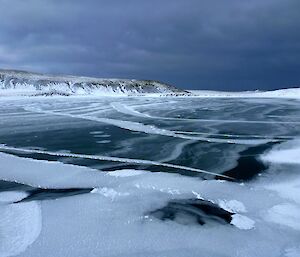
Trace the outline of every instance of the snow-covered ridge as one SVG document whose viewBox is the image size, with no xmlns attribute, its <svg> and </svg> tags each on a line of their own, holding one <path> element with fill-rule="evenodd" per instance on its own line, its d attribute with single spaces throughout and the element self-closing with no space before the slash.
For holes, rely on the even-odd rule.
<svg viewBox="0 0 300 257">
<path fill-rule="evenodd" d="M 111 79 L 71 76 L 63 75 L 63 76 L 34 73 L 24 71 L 8 70 L 0 70 L 0 97 L 7 96 L 46 96 L 59 95 L 63 96 L 80 95 L 103 96 L 132 96 L 169 97 L 220 97 L 222 98 L 227 97 L 232 98 L 237 97 L 250 98 L 252 97 L 257 98 L 261 97 L 266 98 L 300 98 L 300 87 L 289 88 L 270 91 L 252 91 L 230 92 L 221 91 L 199 90 L 183 90 L 167 84 L 158 81 L 148 80 L 120 79 Z"/>
<path fill-rule="evenodd" d="M 58 76 L 33 73 L 22 71 L 0 70 L 0 96 L 18 96 L 61 95 L 65 96 L 72 95 L 129 95 L 155 93 L 161 94 L 176 93 L 184 93 L 186 92 L 175 87 L 157 81 L 147 80 L 110 79 L 91 78 L 87 77 L 63 76 Z"/>
</svg>

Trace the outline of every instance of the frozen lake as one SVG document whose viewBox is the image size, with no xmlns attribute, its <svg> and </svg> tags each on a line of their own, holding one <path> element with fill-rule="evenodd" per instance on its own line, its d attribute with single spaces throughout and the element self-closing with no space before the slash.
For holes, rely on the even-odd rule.
<svg viewBox="0 0 300 257">
<path fill-rule="evenodd" d="M 263 98 L 121 97 L 38 97 L 19 99 L 0 99 L 0 256 L 48 257 L 105 256 L 140 257 L 208 256 L 215 257 L 252 256 L 282 256 L 291 257 L 300 256 L 300 100 Z"/>
</svg>

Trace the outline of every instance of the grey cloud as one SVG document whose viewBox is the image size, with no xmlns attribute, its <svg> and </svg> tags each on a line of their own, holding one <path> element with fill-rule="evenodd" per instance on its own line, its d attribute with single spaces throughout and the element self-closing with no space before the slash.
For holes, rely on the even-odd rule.
<svg viewBox="0 0 300 257">
<path fill-rule="evenodd" d="M 54 73 L 66 73 L 104 77 L 140 78 L 161 80 L 181 87 L 231 90 L 264 89 L 271 89 L 299 84 L 300 50 L 299 42 L 300 38 L 300 2 L 296 0 L 255 0 L 251 1 L 241 0 L 224 1 L 220 0 L 188 0 L 155 0 L 151 1 L 131 0 L 100 1 L 94 0 L 81 1 L 77 0 L 0 0 L 1 9 L 5 10 L 0 17 L 0 66 L 7 68 L 17 68 Z"/>
</svg>

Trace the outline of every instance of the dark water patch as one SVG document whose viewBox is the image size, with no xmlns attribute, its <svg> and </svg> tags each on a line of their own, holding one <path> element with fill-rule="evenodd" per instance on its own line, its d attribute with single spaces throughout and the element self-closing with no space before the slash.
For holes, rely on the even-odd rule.
<svg viewBox="0 0 300 257">
<path fill-rule="evenodd" d="M 11 191 L 16 191 L 27 192 L 28 196 L 19 201 L 15 202 L 16 203 L 32 201 L 39 200 L 47 200 L 56 199 L 82 194 L 90 193 L 93 189 L 94 188 L 78 188 L 56 189 L 48 189 L 38 188 L 27 185 L 21 184 L 21 183 L 5 181 L 4 180 L 0 180 L 0 192 Z"/>
<path fill-rule="evenodd" d="M 186 176 L 195 177 L 203 177 L 203 174 L 199 172 L 191 171 L 187 170 L 183 170 L 176 168 L 166 167 L 162 166 L 150 165 L 132 164 L 128 164 L 124 163 L 124 165 L 118 165 L 117 167 L 113 166 L 112 167 L 108 167 L 101 169 L 101 170 L 106 172 L 119 170 L 122 169 L 126 169 L 145 170 L 151 172 L 158 172 L 171 173 L 178 174 Z"/>
<path fill-rule="evenodd" d="M 98 166 L 100 161 L 102 165 L 107 165 L 112 163 L 109 161 L 97 160 L 89 159 L 78 157 L 58 156 L 45 153 L 26 153 L 19 150 L 7 149 L 0 149 L 0 152 L 11 154 L 18 157 L 24 158 L 28 158 L 36 160 L 47 161 L 53 161 L 60 162 L 66 164 L 70 164 L 80 166 L 91 167 L 95 169 L 98 169 L 93 167 Z M 58 155 L 61 152 L 57 152 Z"/>
<path fill-rule="evenodd" d="M 161 172 L 177 174 L 190 177 L 198 177 L 204 180 L 206 179 L 205 176 L 211 176 L 201 172 L 185 170 L 177 168 L 172 168 L 160 166 L 145 166 L 143 167 L 141 166 L 138 168 L 142 169 L 147 170 L 151 172 Z M 197 169 L 199 168 L 194 168 Z M 192 166 L 191 168 L 193 168 Z"/>
<path fill-rule="evenodd" d="M 21 184 L 22 183 L 12 182 L 8 181 L 0 180 L 0 192 L 7 191 L 28 191 L 33 189 L 33 188 L 27 185 Z"/>
<path fill-rule="evenodd" d="M 28 153 L 17 150 L 9 149 L 0 149 L 0 152 L 11 154 L 12 154 L 15 156 L 24 158 L 28 158 L 36 160 L 57 161 L 61 158 L 61 157 L 49 155 L 48 154 L 32 153 Z"/>
<path fill-rule="evenodd" d="M 40 200 L 52 200 L 77 195 L 89 193 L 94 189 L 92 188 L 84 188 L 86 189 L 78 188 L 58 189 L 42 189 L 38 188 L 33 190 L 29 192 L 29 194 L 26 198 L 14 203 L 26 202 Z"/>
<path fill-rule="evenodd" d="M 149 213 L 152 216 L 163 221 L 171 220 L 184 225 L 190 225 L 194 224 L 203 225 L 212 225 L 216 224 L 223 225 L 230 224 L 232 217 L 233 213 L 227 211 L 212 203 L 211 202 L 199 199 L 186 199 L 184 200 L 177 200 L 171 201 L 164 207 L 153 211 Z"/>
<path fill-rule="evenodd" d="M 16 124 L 13 126 L 18 126 L 18 131 L 1 135 L 1 143 L 19 148 L 25 148 L 34 146 L 54 152 L 58 150 L 64 149 L 68 151 L 80 154 L 84 154 L 88 153 L 92 155 L 101 154 L 99 155 L 104 155 L 108 152 L 118 150 L 122 141 L 134 139 L 143 139 L 144 135 L 132 135 L 131 131 L 108 125 L 97 125 L 92 121 L 85 120 L 78 124 L 79 128 L 71 127 L 77 125 L 76 121 L 70 120 L 69 123 L 66 116 L 66 120 L 63 119 L 64 123 L 63 124 L 59 118 L 57 126 L 62 129 L 54 129 L 51 123 L 49 127 L 41 128 L 41 131 L 37 131 L 31 132 L 32 131 L 22 132 L 18 132 L 22 128 L 22 124 Z M 96 131 L 101 131 L 103 135 L 109 135 L 110 143 L 108 144 L 98 144 L 97 141 L 101 141 L 102 137 L 98 138 L 96 134 L 90 134 Z M 35 124 L 31 125 L 35 127 Z"/>
<path fill-rule="evenodd" d="M 268 165 L 267 165 L 258 158 L 258 156 L 262 155 L 264 152 L 270 149 L 275 145 L 279 143 L 280 142 L 272 142 L 268 143 L 251 147 L 241 152 L 240 151 L 240 156 L 238 160 L 237 161 L 237 166 L 221 174 L 230 177 L 236 180 L 241 182 L 244 181 L 248 181 L 252 179 L 264 171 L 268 168 Z M 227 179 L 217 176 L 214 178 L 219 179 L 225 180 Z"/>
<path fill-rule="evenodd" d="M 114 165 L 110 167 L 107 167 L 100 169 L 105 172 L 109 172 L 116 171 L 122 169 L 137 169 L 137 166 L 133 164 L 131 165 L 132 164 L 123 163 L 125 164 L 121 164 L 116 166 Z"/>
</svg>

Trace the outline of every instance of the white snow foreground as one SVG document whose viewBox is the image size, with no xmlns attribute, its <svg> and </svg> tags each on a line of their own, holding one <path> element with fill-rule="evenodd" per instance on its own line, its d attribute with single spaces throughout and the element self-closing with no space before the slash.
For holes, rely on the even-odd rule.
<svg viewBox="0 0 300 257">
<path fill-rule="evenodd" d="M 1 192 L 0 195 L 0 253 L 0 257 L 10 256 L 14 256 L 22 252 L 37 239 L 40 233 L 41 229 L 41 211 L 40 204 L 36 202 L 31 202 L 16 204 L 11 204 L 11 202 L 18 201 L 27 196 L 27 194 L 23 192 Z"/>
<path fill-rule="evenodd" d="M 52 256 L 55 248 L 55 257 L 98 256 L 160 256 L 173 257 L 212 256 L 216 257 L 227 256 L 283 256 L 284 251 L 288 257 L 298 252 L 300 227 L 293 224 L 299 216 L 299 198 L 294 199 L 293 194 L 300 195 L 300 176 L 296 173 L 298 180 L 287 180 L 282 185 L 282 178 L 271 183 L 267 179 L 247 185 L 221 181 L 202 181 L 196 178 L 166 173 L 152 173 L 140 170 L 119 170 L 105 173 L 88 168 L 54 162 L 33 160 L 0 153 L 0 180 L 12 181 L 42 188 L 94 188 L 91 193 L 51 200 L 13 203 L 27 197 L 26 193 L 13 191 L 0 193 L 0 256 Z M 228 225 L 213 226 L 183 225 L 170 221 L 162 221 L 148 215 L 152 211 L 162 207 L 172 200 L 195 198 L 208 200 L 233 213 L 232 226 Z M 292 182 L 294 191 L 292 195 L 286 192 Z"/>
<path fill-rule="evenodd" d="M 262 160 L 270 164 L 272 170 L 272 165 L 274 165 L 273 169 L 276 171 L 277 165 L 285 166 L 289 173 L 289 179 L 288 179 L 279 175 L 277 179 L 272 181 L 266 188 L 275 192 L 285 199 L 290 200 L 274 205 L 267 213 L 267 218 L 277 224 L 289 227 L 296 231 L 300 230 L 300 179 L 299 173 L 300 163 L 299 159 L 300 153 L 300 140 L 296 139 L 296 140 L 286 142 L 281 144 L 262 156 Z"/>
<path fill-rule="evenodd" d="M 281 164 L 296 164 L 300 165 L 300 140 L 292 140 L 294 141 L 289 141 L 284 144 L 282 144 L 279 146 L 268 152 L 266 155 L 262 156 L 262 159 L 267 162 Z"/>
</svg>

